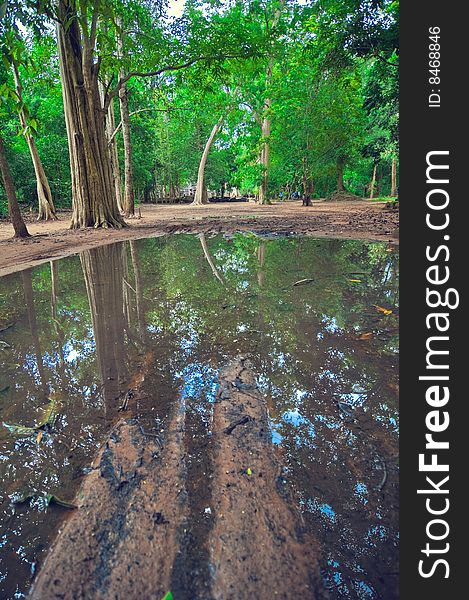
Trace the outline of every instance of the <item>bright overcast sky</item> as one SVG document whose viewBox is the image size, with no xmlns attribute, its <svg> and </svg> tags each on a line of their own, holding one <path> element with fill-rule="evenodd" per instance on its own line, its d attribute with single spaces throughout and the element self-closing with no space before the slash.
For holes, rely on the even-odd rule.
<svg viewBox="0 0 469 600">
<path fill-rule="evenodd" d="M 168 15 L 171 16 L 180 17 L 184 8 L 185 0 L 169 0 L 168 11 Z"/>
</svg>

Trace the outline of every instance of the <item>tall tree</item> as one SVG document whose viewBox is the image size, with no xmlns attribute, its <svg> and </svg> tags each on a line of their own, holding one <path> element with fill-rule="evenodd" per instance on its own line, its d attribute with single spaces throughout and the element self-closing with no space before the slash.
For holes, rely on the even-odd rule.
<svg viewBox="0 0 469 600">
<path fill-rule="evenodd" d="M 215 124 L 207 141 L 200 161 L 196 189 L 193 204 L 197 205 L 206 204 L 208 203 L 207 187 L 205 181 L 205 169 L 209 153 L 213 143 L 223 123 L 223 117 L 221 117 L 216 124 Z"/>
<path fill-rule="evenodd" d="M 12 66 L 14 77 L 16 90 L 19 106 L 19 117 L 24 136 L 28 146 L 33 164 L 35 173 L 38 199 L 38 220 L 47 220 L 56 219 L 56 212 L 48 179 L 45 172 L 35 141 L 33 134 L 33 127 L 31 123 L 28 123 L 27 114 L 27 110 L 23 98 L 23 92 L 18 65 L 16 60 L 12 58 Z"/>
<path fill-rule="evenodd" d="M 0 169 L 8 202 L 8 208 L 10 217 L 14 230 L 14 238 L 24 238 L 31 237 L 29 233 L 22 217 L 17 198 L 16 191 L 7 158 L 3 140 L 0 133 Z"/>
<path fill-rule="evenodd" d="M 86 1 L 78 3 L 73 0 L 59 0 L 57 32 L 64 105 L 71 166 L 73 205 L 71 228 L 92 227 L 111 227 L 122 228 L 125 224 L 118 211 L 109 153 L 105 133 L 105 112 L 101 103 L 98 82 L 100 59 L 96 55 L 97 31 L 101 3 L 97 2 L 92 6 Z"/>
</svg>

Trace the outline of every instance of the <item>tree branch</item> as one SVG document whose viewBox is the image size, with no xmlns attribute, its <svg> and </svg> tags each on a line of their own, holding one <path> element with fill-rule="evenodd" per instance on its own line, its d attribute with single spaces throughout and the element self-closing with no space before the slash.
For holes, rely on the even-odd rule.
<svg viewBox="0 0 469 600">
<path fill-rule="evenodd" d="M 133 77 L 156 77 L 166 72 L 172 72 L 181 70 L 189 67 L 199 62 L 214 60 L 223 60 L 233 58 L 247 58 L 253 54 L 227 54 L 225 55 L 221 55 L 203 56 L 191 59 L 184 63 L 177 65 L 169 65 L 155 71 L 147 72 L 134 71 L 129 73 L 123 77 L 121 77 L 114 89 L 108 93 L 104 107 L 104 111 L 107 111 L 111 100 L 118 95 L 122 87 Z"/>
</svg>

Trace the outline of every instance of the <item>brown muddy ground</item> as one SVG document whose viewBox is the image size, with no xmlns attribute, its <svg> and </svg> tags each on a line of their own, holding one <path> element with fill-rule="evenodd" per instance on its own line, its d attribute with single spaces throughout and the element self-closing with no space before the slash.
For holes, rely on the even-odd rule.
<svg viewBox="0 0 469 600">
<path fill-rule="evenodd" d="M 374 203 L 365 200 L 354 202 L 314 202 L 312 207 L 303 207 L 300 201 L 261 206 L 250 203 L 220 203 L 199 207 L 187 205 L 142 205 L 140 218 L 128 220 L 129 227 L 122 230 L 91 230 L 69 231 L 69 214 L 61 213 L 59 221 L 44 223 L 29 219 L 28 226 L 33 238 L 23 241 L 11 240 L 12 228 L 6 220 L 0 221 L 0 276 L 59 257 L 113 242 L 154 236 L 169 233 L 213 233 L 238 231 L 274 234 L 296 234 L 347 239 L 357 239 L 398 243 L 399 212 L 387 209 L 384 203 Z"/>
<path fill-rule="evenodd" d="M 316 600 L 328 597 L 321 582 L 319 566 L 320 545 L 306 529 L 274 452 L 265 399 L 258 389 L 250 361 L 240 357 L 221 372 L 219 392 L 214 405 L 212 435 L 197 468 L 189 464 L 198 450 L 183 443 L 187 432 L 183 405 L 176 405 L 165 429 L 158 433 L 147 431 L 128 417 L 119 421 L 100 450 L 78 494 L 77 508 L 64 526 L 39 573 L 31 594 L 32 599 L 121 599 L 162 598 L 170 588 L 179 600 L 194 598 L 225 600 L 300 598 Z"/>
</svg>

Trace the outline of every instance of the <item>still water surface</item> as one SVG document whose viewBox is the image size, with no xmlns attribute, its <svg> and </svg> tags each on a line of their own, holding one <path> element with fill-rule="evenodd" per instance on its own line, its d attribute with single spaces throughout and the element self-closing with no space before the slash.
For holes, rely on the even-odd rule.
<svg viewBox="0 0 469 600">
<path fill-rule="evenodd" d="M 194 423 L 194 435 L 210 435 L 210 407 L 216 394 L 218 369 L 239 354 L 250 358 L 269 407 L 273 443 L 307 524 L 322 544 L 322 573 L 333 599 L 398 599 L 398 254 L 384 244 L 304 238 L 263 238 L 242 234 L 212 237 L 176 235 L 106 246 L 0 279 L 0 599 L 23 598 L 68 508 L 50 501 L 50 495 L 70 503 L 107 431 L 115 421 L 133 379 L 143 369 L 150 372 L 149 398 L 130 410 L 145 423 L 157 426 L 170 404 L 187 398 L 188 424 Z"/>
</svg>

